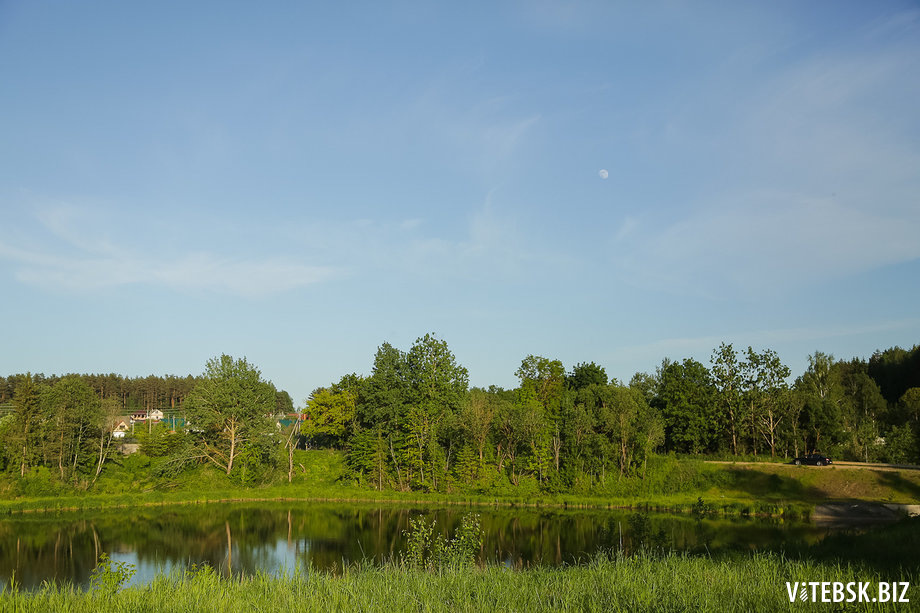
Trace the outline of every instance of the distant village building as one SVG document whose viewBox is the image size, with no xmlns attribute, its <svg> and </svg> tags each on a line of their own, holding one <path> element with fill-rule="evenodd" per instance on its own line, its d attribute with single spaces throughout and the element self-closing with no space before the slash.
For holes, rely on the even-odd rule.
<svg viewBox="0 0 920 613">
<path fill-rule="evenodd" d="M 117 439 L 124 438 L 127 432 L 129 432 L 131 428 L 130 421 L 131 423 L 131 418 L 126 416 L 117 419 L 113 428 L 113 437 Z"/>
<path fill-rule="evenodd" d="M 131 417 L 132 422 L 147 422 L 145 421 L 158 422 L 164 419 L 164 414 L 162 410 L 158 409 L 154 409 L 148 412 L 148 411 L 141 409 L 133 413 Z"/>
</svg>

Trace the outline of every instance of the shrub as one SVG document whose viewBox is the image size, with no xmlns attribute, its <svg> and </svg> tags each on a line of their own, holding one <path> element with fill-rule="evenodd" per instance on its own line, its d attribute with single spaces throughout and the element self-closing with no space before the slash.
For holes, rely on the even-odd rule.
<svg viewBox="0 0 920 613">
<path fill-rule="evenodd" d="M 67 487 L 56 479 L 49 468 L 44 466 L 37 466 L 29 469 L 25 476 L 17 480 L 15 488 L 17 495 L 34 497 L 51 496 L 59 495 L 65 491 Z"/>
<path fill-rule="evenodd" d="M 410 529 L 404 533 L 408 540 L 407 550 L 402 554 L 403 563 L 410 567 L 421 569 L 431 572 L 438 572 L 448 569 L 459 569 L 474 566 L 477 551 L 481 548 L 482 540 L 481 520 L 479 514 L 467 514 L 462 518 L 461 523 L 450 540 L 446 540 L 442 534 L 434 535 L 436 521 L 429 522 L 421 517 L 410 519 Z"/>
<path fill-rule="evenodd" d="M 98 563 L 91 573 L 90 582 L 91 589 L 108 596 L 114 595 L 136 573 L 136 566 L 122 562 L 113 562 L 106 553 L 102 553 Z"/>
</svg>

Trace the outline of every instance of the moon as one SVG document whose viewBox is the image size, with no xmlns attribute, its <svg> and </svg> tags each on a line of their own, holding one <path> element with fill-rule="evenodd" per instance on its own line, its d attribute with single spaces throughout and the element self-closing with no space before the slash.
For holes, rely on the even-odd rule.
<svg viewBox="0 0 920 613">
<path fill-rule="evenodd" d="M 599 177 L 602 179 L 607 179 L 609 175 L 608 171 L 605 169 L 601 169 L 598 173 Z"/>
</svg>

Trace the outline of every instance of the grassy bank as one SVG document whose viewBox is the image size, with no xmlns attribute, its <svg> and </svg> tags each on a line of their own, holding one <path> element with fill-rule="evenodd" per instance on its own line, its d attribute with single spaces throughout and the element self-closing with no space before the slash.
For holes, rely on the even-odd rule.
<svg viewBox="0 0 920 613">
<path fill-rule="evenodd" d="M 203 466 L 173 477 L 156 477 L 149 459 L 134 455 L 107 469 L 96 483 L 82 490 L 57 484 L 47 475 L 38 474 L 26 480 L 0 482 L 0 514 L 47 510 L 88 509 L 182 503 L 193 504 L 217 501 L 305 499 L 312 500 L 353 500 L 408 503 L 582 507 L 624 507 L 745 515 L 806 516 L 814 505 L 830 501 L 855 500 L 902 503 L 920 503 L 920 471 L 883 471 L 833 467 L 796 467 L 778 464 L 715 464 L 663 456 L 651 461 L 645 478 L 610 476 L 604 483 L 580 483 L 564 494 L 542 491 L 532 482 L 516 486 L 498 480 L 473 487 L 454 484 L 448 492 L 382 491 L 348 478 L 340 452 L 316 450 L 297 452 L 297 473 L 292 484 L 280 475 L 261 484 L 239 485 L 211 466 Z"/>
<path fill-rule="evenodd" d="M 915 588 L 920 578 L 916 570 L 880 573 L 866 567 L 807 561 L 789 561 L 773 554 L 727 560 L 672 555 L 661 558 L 643 557 L 599 560 L 583 566 L 513 571 L 497 566 L 426 572 L 399 565 L 354 567 L 339 576 L 323 573 L 296 573 L 278 578 L 259 576 L 237 579 L 221 578 L 211 569 L 159 577 L 145 587 L 133 587 L 117 592 L 104 586 L 85 594 L 71 587 L 48 586 L 34 594 L 14 592 L 0 595 L 0 609 L 25 613 L 31 611 L 123 611 L 127 612 L 215 610 L 248 612 L 253 611 L 543 611 L 797 611 L 806 606 L 811 610 L 840 610 L 838 605 L 789 600 L 786 581 L 872 582 L 870 594 L 876 595 L 878 581 L 910 581 L 907 597 L 913 602 L 920 600 Z M 906 610 L 910 604 L 848 604 L 846 611 Z"/>
</svg>

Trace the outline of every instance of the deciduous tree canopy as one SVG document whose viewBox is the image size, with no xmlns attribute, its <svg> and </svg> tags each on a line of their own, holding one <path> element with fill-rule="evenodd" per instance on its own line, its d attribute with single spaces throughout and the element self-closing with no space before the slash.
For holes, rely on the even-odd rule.
<svg viewBox="0 0 920 613">
<path fill-rule="evenodd" d="M 243 358 L 235 360 L 230 356 L 223 355 L 209 360 L 201 381 L 195 386 L 186 402 L 188 426 L 196 438 L 205 457 L 226 471 L 228 475 L 232 472 L 237 455 L 255 448 L 273 428 L 270 418 L 273 414 L 275 406 L 275 389 L 273 385 L 263 380 L 260 371 Z"/>
</svg>

